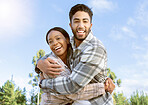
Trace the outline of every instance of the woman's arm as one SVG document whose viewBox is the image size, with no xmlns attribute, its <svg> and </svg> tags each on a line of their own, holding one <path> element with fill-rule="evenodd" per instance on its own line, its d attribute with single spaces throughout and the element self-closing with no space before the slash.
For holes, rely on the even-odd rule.
<svg viewBox="0 0 148 105">
<path fill-rule="evenodd" d="M 94 83 L 86 85 L 83 89 L 78 92 L 74 94 L 72 94 L 66 95 L 66 97 L 71 99 L 74 100 L 88 100 L 102 95 L 105 94 L 105 87 L 103 83 Z"/>
</svg>

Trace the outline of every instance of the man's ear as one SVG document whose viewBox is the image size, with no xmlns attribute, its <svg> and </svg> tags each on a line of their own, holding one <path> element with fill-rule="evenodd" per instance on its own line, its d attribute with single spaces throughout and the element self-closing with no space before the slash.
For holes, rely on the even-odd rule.
<svg viewBox="0 0 148 105">
<path fill-rule="evenodd" d="M 72 30 L 72 28 L 71 23 L 70 21 L 69 25 Z"/>
<path fill-rule="evenodd" d="M 90 28 L 91 30 L 92 27 L 92 22 Z"/>
</svg>

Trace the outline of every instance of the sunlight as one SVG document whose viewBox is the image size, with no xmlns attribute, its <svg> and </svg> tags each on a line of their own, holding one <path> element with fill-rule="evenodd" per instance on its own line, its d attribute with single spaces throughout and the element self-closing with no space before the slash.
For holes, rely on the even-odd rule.
<svg viewBox="0 0 148 105">
<path fill-rule="evenodd" d="M 1 29 L 0 32 L 0 39 L 6 39 L 10 37 L 12 38 L 13 37 L 20 36 L 20 35 L 19 31 L 20 33 L 25 27 L 29 27 L 27 25 L 31 23 L 30 21 L 31 19 L 30 11 L 28 5 L 25 4 L 27 4 L 26 1 L 22 1 L 14 0 L 15 1 L 6 0 L 4 1 L 0 1 L 0 29 Z"/>
<path fill-rule="evenodd" d="M 3 19 L 8 17 L 10 13 L 10 9 L 9 4 L 5 4 L 4 3 L 0 4 L 0 10 L 1 18 Z"/>
<path fill-rule="evenodd" d="M 8 1 L 10 2 L 4 1 L 0 3 L 0 15 L 1 13 L 0 17 L 0 21 L 3 25 L 3 26 L 8 28 L 9 27 L 15 24 L 18 18 L 18 17 L 21 13 L 20 10 L 21 12 L 21 7 L 20 9 L 18 3 L 13 1 L 13 2 Z"/>
</svg>

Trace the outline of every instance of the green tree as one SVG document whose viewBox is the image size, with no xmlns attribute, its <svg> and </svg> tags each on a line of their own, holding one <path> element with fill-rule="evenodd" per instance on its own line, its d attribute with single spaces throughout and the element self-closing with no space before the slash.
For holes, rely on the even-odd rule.
<svg viewBox="0 0 148 105">
<path fill-rule="evenodd" d="M 117 82 L 117 84 L 120 88 L 121 84 L 121 79 L 118 79 Z"/>
<path fill-rule="evenodd" d="M 15 91 L 16 97 L 15 97 L 17 104 L 18 105 L 26 105 L 27 100 L 26 99 L 26 89 L 24 87 L 23 91 L 18 87 Z"/>
<path fill-rule="evenodd" d="M 4 85 L 0 90 L 0 104 L 3 105 L 26 105 L 26 100 L 27 102 L 25 94 L 26 92 L 24 87 L 24 91 L 23 91 L 18 87 L 15 91 L 15 86 L 13 82 L 8 80 L 7 81 Z"/>
<path fill-rule="evenodd" d="M 134 93 L 131 97 L 130 99 L 131 105 L 148 105 L 148 95 L 146 94 L 143 93 L 145 92 L 139 92 L 138 91 L 134 92 Z"/>
<path fill-rule="evenodd" d="M 123 94 L 124 93 L 118 93 L 118 94 L 114 92 L 113 94 L 114 100 L 114 105 L 130 105 L 129 101 L 128 100 Z"/>
<path fill-rule="evenodd" d="M 131 95 L 130 99 L 128 99 L 122 94 L 124 93 L 118 93 L 114 92 L 113 95 L 113 97 L 114 105 L 148 105 L 148 95 L 146 94 L 143 93 L 145 92 L 139 92 L 137 91 L 132 94 L 134 95 Z M 121 79 L 117 79 L 117 77 L 114 72 L 111 71 L 109 67 L 108 69 L 107 76 L 111 78 L 115 84 L 119 87 L 121 86 Z"/>
<path fill-rule="evenodd" d="M 120 94 L 119 93 L 118 94 L 114 92 L 113 94 L 113 102 L 114 102 L 114 105 L 128 105 L 128 104 L 125 104 L 127 100 L 126 97 L 123 96 L 123 93 L 120 93 Z M 111 69 L 110 68 L 108 68 L 107 76 L 112 79 L 115 84 L 116 85 L 119 87 L 121 86 L 121 79 L 117 79 L 117 77 L 114 72 L 111 71 Z M 128 103 L 128 102 L 127 102 Z M 123 104 L 124 103 L 124 104 Z"/>
<path fill-rule="evenodd" d="M 30 102 L 31 105 L 36 105 L 37 104 L 38 96 L 37 92 L 39 79 L 39 74 L 35 73 L 35 72 L 34 68 L 32 73 L 29 73 L 29 77 L 31 80 L 29 82 L 30 85 L 32 85 L 32 90 L 30 92 L 31 97 Z M 37 52 L 36 56 L 33 56 L 32 63 L 35 69 L 35 67 L 38 59 L 39 59 L 44 56 L 45 56 L 45 51 L 41 49 Z M 39 95 L 40 98 L 41 96 L 42 90 Z"/>
<path fill-rule="evenodd" d="M 112 72 L 110 68 L 106 69 L 108 70 L 107 75 L 109 77 L 113 80 L 114 84 L 115 82 L 117 86 L 120 87 L 121 85 L 121 79 L 117 79 L 117 77 L 114 72 Z"/>
</svg>

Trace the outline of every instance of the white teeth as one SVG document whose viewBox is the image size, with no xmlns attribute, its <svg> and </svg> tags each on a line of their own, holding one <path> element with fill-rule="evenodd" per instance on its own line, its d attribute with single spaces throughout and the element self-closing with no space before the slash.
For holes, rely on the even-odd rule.
<svg viewBox="0 0 148 105">
<path fill-rule="evenodd" d="M 78 31 L 78 33 L 84 33 L 84 31 Z"/>
<path fill-rule="evenodd" d="M 55 50 L 56 50 L 62 47 L 60 46 L 58 47 L 56 47 Z"/>
</svg>

